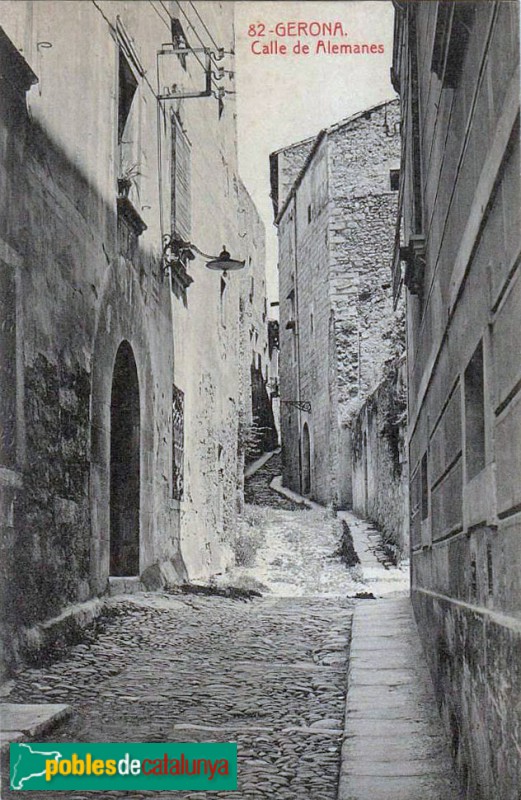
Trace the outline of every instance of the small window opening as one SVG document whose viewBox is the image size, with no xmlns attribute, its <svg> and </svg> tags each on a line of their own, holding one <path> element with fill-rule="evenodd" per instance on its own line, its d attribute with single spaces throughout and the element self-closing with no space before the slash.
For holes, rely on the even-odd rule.
<svg viewBox="0 0 521 800">
<path fill-rule="evenodd" d="M 483 360 L 483 351 L 482 342 L 480 342 L 465 371 L 464 379 L 465 407 L 466 455 L 467 479 L 470 480 L 478 474 L 485 466 L 485 406 Z"/>
<path fill-rule="evenodd" d="M 427 452 L 422 456 L 421 467 L 421 519 L 423 520 L 427 519 L 429 511 L 428 504 L 428 493 L 429 489 L 428 484 L 428 461 Z"/>
<path fill-rule="evenodd" d="M 471 560 L 471 594 L 472 598 L 477 598 L 477 563 L 474 557 Z"/>
<path fill-rule="evenodd" d="M 130 114 L 132 104 L 138 85 L 137 81 L 127 60 L 120 49 L 119 54 L 119 85 L 118 108 L 118 144 L 121 145 L 124 140 L 125 131 Z"/>
<path fill-rule="evenodd" d="M 493 595 L 494 590 L 493 571 L 493 563 L 492 546 L 489 541 L 487 544 L 487 567 L 488 587 L 488 591 L 489 595 Z"/>
<path fill-rule="evenodd" d="M 220 308 L 221 323 L 224 327 L 226 323 L 226 292 L 227 284 L 225 278 L 221 276 L 220 287 Z"/>
<path fill-rule="evenodd" d="M 189 49 L 189 44 L 180 21 L 178 18 L 171 18 L 171 30 L 172 42 L 175 49 Z M 187 62 L 186 55 L 182 54 L 178 54 L 178 58 L 184 70 L 187 68 Z"/>
<path fill-rule="evenodd" d="M 390 187 L 391 191 L 399 191 L 400 170 L 398 169 L 390 169 Z"/>
</svg>

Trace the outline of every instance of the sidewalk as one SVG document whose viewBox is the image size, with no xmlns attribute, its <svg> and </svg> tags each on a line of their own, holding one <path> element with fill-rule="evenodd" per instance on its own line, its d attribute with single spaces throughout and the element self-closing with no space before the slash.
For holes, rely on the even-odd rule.
<svg viewBox="0 0 521 800">
<path fill-rule="evenodd" d="M 371 601 L 359 601 L 354 614 L 345 721 L 338 800 L 459 800 L 457 783 L 447 745 L 447 738 L 436 707 L 431 683 L 408 596 Z"/>
<path fill-rule="evenodd" d="M 448 747 L 448 738 L 437 709 L 430 677 L 413 615 L 409 594 L 409 574 L 408 561 L 397 567 L 382 562 L 378 556 L 378 533 L 372 524 L 347 511 L 338 511 L 338 517 L 348 524 L 360 562 L 360 580 L 368 594 L 378 599 L 359 600 L 354 611 L 348 675 L 348 686 L 338 794 L 337 800 L 462 800 Z M 280 478 L 272 481 L 271 488 L 296 502 L 305 499 L 283 487 Z M 317 505 L 306 501 L 312 508 Z"/>
</svg>

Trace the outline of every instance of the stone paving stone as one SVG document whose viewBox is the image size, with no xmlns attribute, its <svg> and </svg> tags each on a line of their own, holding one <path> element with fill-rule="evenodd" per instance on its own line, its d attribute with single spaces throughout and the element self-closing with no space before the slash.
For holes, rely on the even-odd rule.
<svg viewBox="0 0 521 800">
<path fill-rule="evenodd" d="M 389 776 L 382 777 L 374 776 L 353 776 L 350 781 L 348 793 L 338 796 L 345 800 L 454 800 L 455 796 L 453 788 L 449 785 L 445 776 L 437 774 L 393 777 Z"/>
<path fill-rule="evenodd" d="M 398 599 L 385 599 L 372 604 L 359 604 L 355 612 L 349 672 L 349 688 L 346 706 L 345 730 L 339 786 L 338 800 L 457 800 L 459 796 L 457 784 L 412 615 L 409 597 Z"/>
<path fill-rule="evenodd" d="M 262 800 L 456 800 L 450 784 L 450 764 L 436 755 L 443 745 L 437 712 L 425 686 L 425 672 L 407 604 L 393 596 L 405 587 L 406 572 L 381 565 L 371 550 L 375 537 L 368 524 L 343 511 L 359 546 L 364 548 L 361 568 L 347 569 L 336 556 L 340 533 L 333 517 L 321 509 L 305 510 L 270 491 L 268 483 L 279 468 L 276 454 L 248 481 L 249 501 L 257 504 L 246 509 L 256 524 L 248 526 L 247 534 L 257 538 L 255 564 L 226 576 L 232 585 L 241 574 L 264 586 L 265 595 L 248 603 L 223 597 L 144 592 L 110 599 L 108 616 L 97 635 L 71 648 L 60 661 L 22 671 L 8 687 L 7 702 L 67 704 L 74 708 L 73 716 L 41 741 L 238 742 L 239 790 L 235 792 L 103 792 L 102 799 L 125 797 L 129 800 Z M 349 597 L 368 588 L 387 596 L 385 601 L 359 601 L 356 608 L 349 677 L 348 666 L 354 603 Z M 2 757 L 3 800 L 14 800 L 16 794 L 8 789 L 8 755 Z M 68 800 L 61 791 L 32 792 L 31 800 Z M 87 800 L 94 795 L 74 793 L 74 800 Z"/>
<path fill-rule="evenodd" d="M 160 792 L 159 800 L 224 797 L 236 800 L 262 798 L 336 800 L 346 692 L 349 638 L 353 603 L 345 598 L 301 598 L 269 597 L 246 603 L 218 597 L 148 597 L 149 607 L 140 596 L 112 601 L 117 612 L 90 647 L 76 646 L 65 659 L 40 669 L 28 669 L 17 677 L 9 699 L 29 698 L 40 703 L 50 697 L 75 705 L 74 716 L 42 741 L 237 741 L 239 750 L 240 791 L 229 793 Z M 32 800 L 65 800 L 62 792 L 32 792 Z M 7 790 L 1 797 L 11 800 L 16 794 Z M 104 799 L 121 795 L 103 792 Z M 154 795 L 135 794 L 135 800 Z"/>
</svg>

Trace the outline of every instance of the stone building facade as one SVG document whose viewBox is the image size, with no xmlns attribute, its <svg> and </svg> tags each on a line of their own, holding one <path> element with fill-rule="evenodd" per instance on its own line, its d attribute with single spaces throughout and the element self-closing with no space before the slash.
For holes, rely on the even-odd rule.
<svg viewBox="0 0 521 800">
<path fill-rule="evenodd" d="M 235 523 L 243 492 L 243 458 L 239 444 L 239 419 L 251 406 L 250 350 L 242 353 L 242 310 L 248 302 L 248 276 L 230 272 L 225 276 L 207 269 L 197 250 L 217 255 L 225 244 L 234 257 L 254 262 L 257 278 L 264 270 L 263 229 L 250 202 L 247 214 L 238 173 L 234 96 L 220 91 L 205 61 L 204 46 L 229 70 L 233 48 L 233 4 L 202 3 L 196 16 L 191 3 L 153 4 L 129 2 L 65 3 L 45 2 L 3 2 L 0 36 L 1 142 L 0 274 L 2 279 L 1 376 L 2 601 L 7 660 L 13 662 L 43 633 L 42 623 L 123 584 L 148 586 L 200 577 L 224 569 L 233 557 Z M 198 246 L 164 266 L 163 237 L 171 233 Z M 176 86 L 201 96 L 163 100 Z M 260 278 L 252 306 L 265 309 Z M 232 78 L 225 85 L 233 93 Z"/>
<path fill-rule="evenodd" d="M 245 411 L 240 421 L 240 437 L 243 441 L 245 459 L 250 462 L 265 452 L 274 449 L 277 445 L 277 436 L 269 387 L 273 377 L 273 367 L 269 343 L 269 327 L 265 259 L 265 232 L 264 225 L 252 200 L 245 186 L 240 181 L 240 218 L 243 222 L 244 231 L 239 232 L 239 236 L 248 240 L 247 268 L 240 277 L 242 281 L 242 291 L 240 305 L 240 321 L 243 341 L 242 346 L 244 354 L 241 361 L 248 373 L 244 378 L 244 385 L 250 387 L 251 391 L 244 404 Z"/>
<path fill-rule="evenodd" d="M 396 253 L 394 286 L 397 293 L 403 280 L 407 289 L 411 562 L 413 603 L 444 718 L 469 800 L 516 800 L 521 794 L 520 664 L 521 656 L 521 357 L 518 343 L 521 319 L 519 117 L 519 5 L 515 3 L 397 3 L 393 67 L 394 86 L 401 95 L 403 142 L 400 196 L 403 241 Z"/>
<path fill-rule="evenodd" d="M 375 389 L 383 375 L 384 365 L 402 352 L 403 344 L 400 310 L 393 312 L 390 269 L 394 242 L 397 193 L 390 186 L 390 172 L 399 166 L 399 101 L 386 102 L 323 130 L 318 136 L 276 152 L 271 157 L 272 198 L 279 239 L 281 431 L 285 485 L 324 503 L 344 506 L 352 504 L 351 461 L 351 423 L 367 396 Z"/>
</svg>

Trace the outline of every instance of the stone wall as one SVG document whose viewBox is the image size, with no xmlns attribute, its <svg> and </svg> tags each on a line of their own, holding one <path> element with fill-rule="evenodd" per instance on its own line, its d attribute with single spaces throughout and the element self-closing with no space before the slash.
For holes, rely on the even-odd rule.
<svg viewBox="0 0 521 800">
<path fill-rule="evenodd" d="M 147 3 L 104 3 L 102 11 L 92 4 L 35 3 L 30 20 L 22 3 L 5 2 L 1 22 L 10 37 L 0 37 L 2 67 L 0 171 L 3 193 L 0 259 L 3 280 L 11 308 L 9 328 L 2 340 L 2 375 L 7 354 L 17 366 L 15 380 L 3 406 L 10 433 L 2 442 L 2 578 L 9 659 L 16 659 L 16 630 L 29 628 L 74 604 L 106 592 L 110 578 L 111 504 L 111 413 L 114 366 L 122 342 L 130 347 L 139 385 L 138 496 L 129 498 L 139 513 L 139 575 L 145 581 L 160 568 L 174 581 L 222 570 L 232 560 L 236 517 L 242 501 L 243 481 L 238 442 L 239 415 L 251 401 L 251 352 L 241 351 L 240 310 L 248 302 L 249 278 L 231 274 L 223 280 L 198 256 L 187 267 L 162 273 L 162 235 L 179 228 L 206 253 L 219 253 L 224 242 L 233 255 L 264 269 L 264 232 L 254 209 L 243 215 L 238 176 L 234 100 L 228 95 L 221 109 L 216 98 L 180 100 L 158 108 L 154 92 L 157 49 L 170 37 L 170 28 Z M 209 2 L 200 9 L 206 26 L 227 51 L 233 51 L 233 7 Z M 123 82 L 125 70 L 132 73 L 135 86 L 124 139 L 118 143 L 118 80 Z M 136 160 L 128 198 L 118 194 L 124 154 Z M 175 496 L 173 447 L 184 449 L 183 495 Z M 184 420 L 174 437 L 173 396 L 184 397 Z M 174 127 L 183 147 L 183 175 L 178 175 L 179 152 L 174 159 Z M 254 304 L 262 319 L 265 308 L 261 279 Z M 193 81 L 201 78 L 196 63 L 187 64 Z M 173 68 L 184 80 L 185 70 L 175 57 Z M 196 17 L 192 21 L 201 36 L 208 36 Z M 37 49 L 41 40 L 50 41 L 53 48 Z M 182 202 L 170 202 L 182 190 Z"/>
<path fill-rule="evenodd" d="M 365 399 L 379 384 L 386 363 L 401 355 L 404 341 L 403 312 L 393 313 L 391 285 L 391 270 L 397 208 L 397 195 L 390 187 L 389 171 L 399 166 L 399 106 L 397 100 L 363 113 L 349 124 L 337 126 L 329 135 L 330 149 L 330 208 L 331 296 L 335 319 L 335 332 L 338 357 L 339 416 L 342 423 L 348 423 Z"/>
<path fill-rule="evenodd" d="M 353 509 L 360 516 L 371 519 L 383 533 L 389 553 L 398 560 L 403 556 L 408 558 L 408 473 L 406 440 L 407 418 L 406 373 L 404 357 L 387 369 L 385 377 L 361 408 L 352 423 L 352 465 Z"/>
<path fill-rule="evenodd" d="M 241 283 L 240 317 L 241 345 L 241 361 L 244 371 L 243 381 L 245 389 L 244 411 L 241 417 L 241 439 L 244 439 L 243 456 L 248 460 L 252 460 L 268 450 L 274 449 L 277 445 L 277 437 L 269 393 L 267 387 L 272 377 L 268 337 L 268 309 L 266 289 L 265 230 L 257 210 L 245 186 L 239 181 L 239 223 L 242 229 L 239 233 L 244 243 L 244 255 L 247 265 L 243 273 L 237 276 Z"/>
<path fill-rule="evenodd" d="M 331 489 L 332 474 L 329 441 L 331 436 L 330 361 L 327 347 L 330 331 L 330 311 L 328 277 L 328 250 L 327 239 L 328 207 L 327 144 L 324 138 L 303 176 L 298 190 L 279 223 L 280 301 L 280 339 L 281 345 L 280 368 L 281 417 L 284 475 L 286 485 L 301 492 L 301 440 L 303 428 L 306 424 L 310 437 L 311 475 L 314 497 L 327 503 Z M 292 404 L 300 401 L 312 403 L 312 412 L 305 411 Z"/>
<path fill-rule="evenodd" d="M 406 259 L 409 414 L 410 513 L 412 593 L 418 625 L 428 656 L 438 698 L 468 800 L 519 797 L 521 792 L 519 715 L 521 635 L 521 513 L 521 438 L 520 351 L 517 342 L 521 307 L 520 251 L 519 80 L 519 7 L 514 3 L 462 4 L 453 20 L 453 34 L 464 25 L 465 37 L 446 56 L 452 73 L 430 69 L 436 44 L 443 40 L 441 3 L 421 3 L 398 15 L 394 71 L 400 86 L 405 147 L 403 245 L 415 235 L 418 255 Z M 409 55 L 418 49 L 420 60 L 418 75 L 409 73 Z"/>
<path fill-rule="evenodd" d="M 270 155 L 270 167 L 272 175 L 272 199 L 275 207 L 279 210 L 283 207 L 298 176 L 304 167 L 315 141 L 315 136 L 281 149 Z M 273 190 L 276 187 L 275 193 Z"/>
<path fill-rule="evenodd" d="M 399 166 L 399 103 L 393 100 L 322 131 L 310 146 L 309 140 L 272 155 L 272 167 L 278 164 L 278 173 L 272 173 L 272 195 L 279 197 L 288 192 L 287 181 L 291 174 L 295 181 L 283 206 L 278 205 L 281 335 L 281 418 L 285 484 L 298 491 L 302 489 L 302 469 L 311 472 L 311 497 L 321 502 L 344 506 L 351 503 L 351 420 L 381 379 L 385 365 L 403 352 L 403 313 L 392 311 L 391 268 L 397 199 L 389 184 L 389 171 Z M 311 412 L 301 411 L 285 404 L 285 400 L 311 401 Z M 304 451 L 304 425 L 309 433 L 310 468 Z"/>
</svg>

